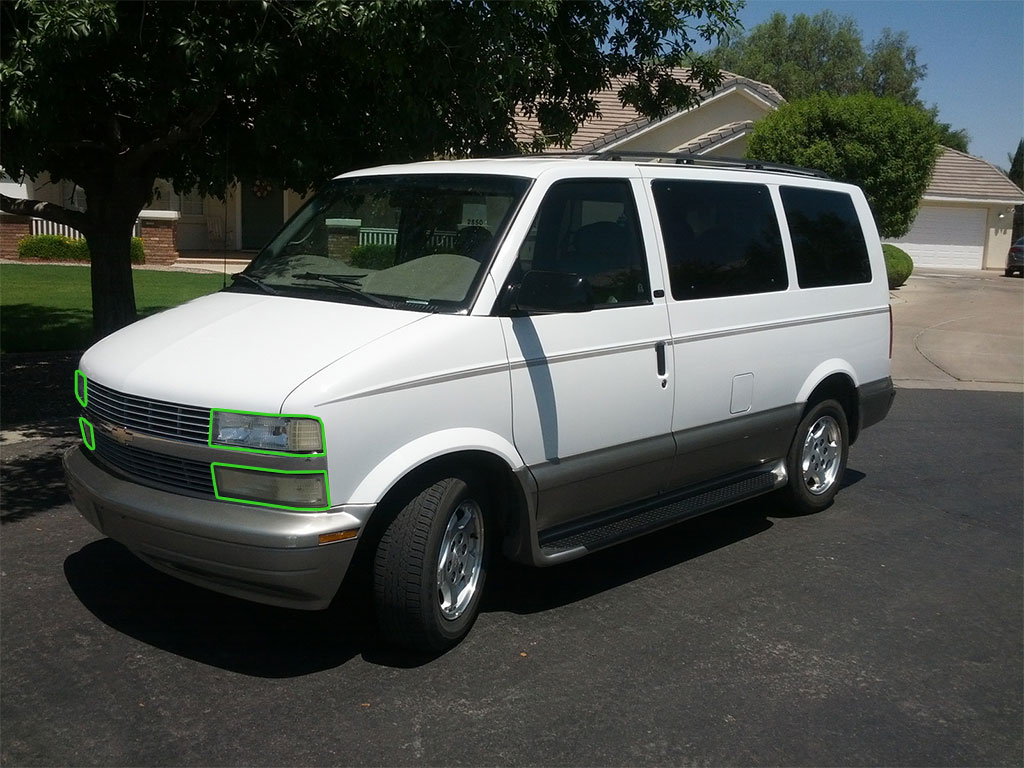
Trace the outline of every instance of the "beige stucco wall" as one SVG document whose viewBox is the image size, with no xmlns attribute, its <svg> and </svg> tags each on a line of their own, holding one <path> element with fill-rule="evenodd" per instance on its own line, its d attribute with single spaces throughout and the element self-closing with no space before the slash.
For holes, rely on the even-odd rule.
<svg viewBox="0 0 1024 768">
<path fill-rule="evenodd" d="M 1005 269 L 1006 258 L 1012 239 L 1013 206 L 993 206 L 988 209 L 986 245 L 985 249 L 984 264 L 985 269 Z"/>
<path fill-rule="evenodd" d="M 621 150 L 658 151 L 671 151 L 699 136 L 725 125 L 740 121 L 758 120 L 771 110 L 770 106 L 744 89 L 738 88 L 705 101 L 698 109 L 685 112 L 670 118 L 646 131 L 641 131 L 614 147 Z M 730 149 L 728 156 L 737 156 L 737 152 Z"/>
</svg>

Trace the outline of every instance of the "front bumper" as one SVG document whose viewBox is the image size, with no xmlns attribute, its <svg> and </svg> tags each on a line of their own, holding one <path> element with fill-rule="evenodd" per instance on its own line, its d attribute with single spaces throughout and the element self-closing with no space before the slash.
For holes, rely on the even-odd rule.
<svg viewBox="0 0 1024 768">
<path fill-rule="evenodd" d="M 79 445 L 65 452 L 63 462 L 69 490 L 75 506 L 99 531 L 122 544 L 153 567 L 181 579 L 229 595 L 283 607 L 313 610 L 328 607 L 350 565 L 358 537 L 320 546 L 319 535 L 341 531 L 362 530 L 374 506 L 348 506 L 321 513 L 302 513 L 184 496 L 144 486 L 116 477 L 96 464 Z"/>
</svg>

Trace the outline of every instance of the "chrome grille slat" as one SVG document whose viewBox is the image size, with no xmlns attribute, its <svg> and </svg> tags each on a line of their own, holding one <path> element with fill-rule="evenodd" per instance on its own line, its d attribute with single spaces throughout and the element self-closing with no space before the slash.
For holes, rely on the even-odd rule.
<svg viewBox="0 0 1024 768">
<path fill-rule="evenodd" d="M 148 435 L 189 442 L 206 444 L 209 437 L 210 409 L 196 406 L 178 404 L 121 393 L 90 380 L 88 384 L 86 413 L 108 422 Z"/>
<path fill-rule="evenodd" d="M 99 422 L 127 429 L 134 433 L 187 444 L 207 445 L 209 436 L 210 408 L 184 405 L 122 393 L 89 379 L 87 386 L 86 416 Z M 95 433 L 95 450 L 98 457 L 113 467 L 143 483 L 213 496 L 214 492 L 209 463 L 157 452 L 118 441 L 99 429 Z"/>
</svg>

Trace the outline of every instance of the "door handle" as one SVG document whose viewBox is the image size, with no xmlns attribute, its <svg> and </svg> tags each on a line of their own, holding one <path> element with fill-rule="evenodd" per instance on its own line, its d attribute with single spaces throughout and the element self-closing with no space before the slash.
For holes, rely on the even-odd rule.
<svg viewBox="0 0 1024 768">
<path fill-rule="evenodd" d="M 665 342 L 657 342 L 655 346 L 658 375 L 663 377 L 666 376 L 667 371 L 666 354 L 666 346 Z"/>
</svg>

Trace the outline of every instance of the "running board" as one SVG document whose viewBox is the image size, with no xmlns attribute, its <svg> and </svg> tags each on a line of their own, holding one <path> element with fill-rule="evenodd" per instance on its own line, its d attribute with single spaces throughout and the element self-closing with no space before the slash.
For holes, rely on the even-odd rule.
<svg viewBox="0 0 1024 768">
<path fill-rule="evenodd" d="M 637 505 L 605 512 L 585 520 L 555 527 L 539 532 L 540 555 L 546 560 L 555 561 L 569 560 L 693 517 L 713 511 L 768 492 L 783 486 L 788 481 L 784 463 L 780 461 L 766 468 L 736 476 L 725 482 L 693 487 Z"/>
</svg>

